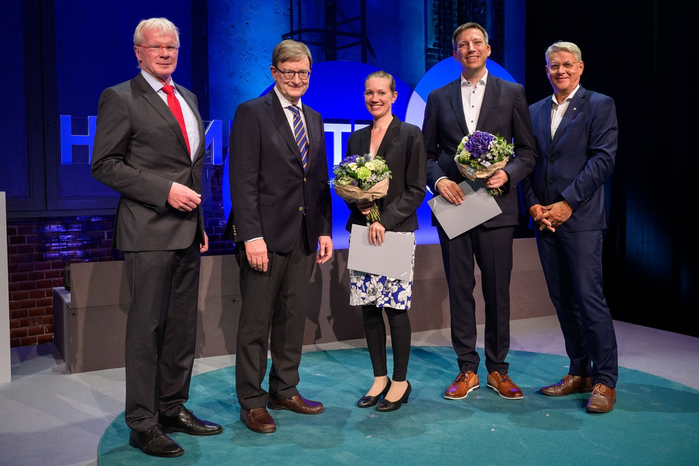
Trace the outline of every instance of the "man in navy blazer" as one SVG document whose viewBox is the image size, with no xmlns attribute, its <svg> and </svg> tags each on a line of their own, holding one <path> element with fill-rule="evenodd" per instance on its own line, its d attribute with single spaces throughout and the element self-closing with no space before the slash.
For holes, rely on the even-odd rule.
<svg viewBox="0 0 699 466">
<path fill-rule="evenodd" d="M 299 414 L 317 414 L 323 411 L 323 404 L 303 398 L 297 389 L 306 313 L 306 299 L 314 264 L 327 262 L 332 257 L 331 224 L 331 203 L 323 124 L 320 114 L 302 103 L 301 98 L 308 88 L 312 62 L 310 51 L 300 42 L 285 39 L 273 51 L 271 71 L 276 86 L 266 95 L 240 104 L 236 111 L 230 134 L 230 179 L 232 208 L 227 229 L 233 234 L 240 271 L 242 306 L 237 337 L 236 364 L 236 390 L 241 409 L 241 419 L 251 431 L 262 433 L 275 432 L 276 426 L 267 409 L 288 409 Z M 270 341 L 272 365 L 269 377 L 269 393 L 262 388 L 267 366 L 268 337 Z"/>
<path fill-rule="evenodd" d="M 171 76 L 176 67 L 180 42 L 177 27 L 164 17 L 140 21 L 134 33 L 134 50 L 141 71 L 134 79 L 106 89 L 100 98 L 91 170 L 94 177 L 121 194 L 115 224 L 114 245 L 124 252 L 131 301 L 128 315 L 125 346 L 126 394 L 125 420 L 131 431 L 129 443 L 149 455 L 168 457 L 183 455 L 184 450 L 165 433 L 184 432 L 193 435 L 212 435 L 222 432 L 221 426 L 199 419 L 183 406 L 188 398 L 196 345 L 196 337 L 200 254 L 208 249 L 201 210 L 201 179 L 204 155 L 204 130 L 195 95 L 173 82 Z M 170 103 L 175 98 L 181 121 L 177 119 Z"/>
<path fill-rule="evenodd" d="M 521 391 L 508 375 L 507 355 L 510 342 L 510 301 L 509 290 L 512 265 L 512 249 L 514 228 L 518 223 L 518 205 L 517 184 L 530 173 L 536 159 L 528 107 L 522 86 L 490 75 L 486 68 L 486 61 L 491 51 L 486 30 L 476 23 L 467 23 L 458 27 L 453 35 L 454 58 L 461 64 L 462 72 L 460 78 L 430 93 L 427 101 L 423 131 L 427 154 L 427 186 L 451 203 L 460 204 L 465 196 L 457 184 L 464 180 L 454 161 L 457 147 L 463 137 L 477 130 L 501 136 L 515 144 L 515 155 L 502 170 L 496 171 L 485 183 L 488 188 L 501 188 L 504 192 L 495 198 L 502 211 L 500 215 L 451 240 L 437 223 L 450 300 L 452 344 L 457 355 L 459 374 L 443 395 L 448 399 L 461 399 L 480 386 L 477 372 L 480 360 L 475 348 L 476 338 L 474 257 L 480 269 L 485 306 L 485 354 L 488 373 L 487 385 L 505 399 L 522 399 Z"/>
<path fill-rule="evenodd" d="M 556 309 L 570 360 L 569 372 L 559 383 L 540 389 L 547 396 L 562 396 L 578 392 L 593 392 L 586 407 L 588 412 L 603 413 L 611 411 L 616 399 L 615 390 L 618 372 L 617 347 L 612 318 L 603 293 L 602 260 L 603 230 L 607 225 L 603 184 L 613 171 L 618 137 L 615 103 L 610 97 L 584 89 L 579 83 L 584 67 L 580 49 L 571 42 L 556 42 L 546 50 L 546 73 L 554 91 L 553 95 L 533 104 L 530 108 L 539 159 L 531 175 L 521 185 L 524 206 L 536 227 L 537 245 L 550 296 Z"/>
</svg>

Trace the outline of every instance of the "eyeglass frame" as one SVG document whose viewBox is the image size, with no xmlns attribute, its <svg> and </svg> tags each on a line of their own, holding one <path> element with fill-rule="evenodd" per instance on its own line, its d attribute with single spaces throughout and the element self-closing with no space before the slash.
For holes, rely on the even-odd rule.
<svg viewBox="0 0 699 466">
<path fill-rule="evenodd" d="M 172 55 L 179 53 L 180 46 L 164 45 L 152 45 L 138 44 L 139 47 L 145 47 L 148 52 L 153 54 L 160 53 L 160 51 L 164 49 L 168 53 Z"/>
<path fill-rule="evenodd" d="M 572 70 L 575 66 L 576 64 L 580 63 L 580 61 L 576 61 L 574 62 L 566 62 L 561 64 L 557 63 L 547 64 L 546 67 L 550 72 L 558 72 L 558 71 L 561 67 L 565 70 L 568 71 Z"/>
<path fill-rule="evenodd" d="M 296 75 L 298 75 L 301 81 L 305 81 L 309 79 L 311 75 L 312 71 L 310 70 L 301 70 L 297 71 L 287 70 L 281 70 L 273 65 L 273 67 L 277 72 L 281 73 L 284 78 L 290 81 L 293 80 Z M 306 74 L 306 78 L 302 77 L 301 73 Z M 289 78 L 288 74 L 292 74 Z"/>
</svg>

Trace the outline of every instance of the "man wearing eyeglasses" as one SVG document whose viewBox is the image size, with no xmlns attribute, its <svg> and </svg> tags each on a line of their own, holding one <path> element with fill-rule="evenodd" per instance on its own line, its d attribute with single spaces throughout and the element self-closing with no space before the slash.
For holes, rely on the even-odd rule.
<svg viewBox="0 0 699 466">
<path fill-rule="evenodd" d="M 124 253 L 131 300 L 127 321 L 125 365 L 126 373 L 126 395 L 125 420 L 131 430 L 130 444 L 149 455 L 165 457 L 181 456 L 185 451 L 165 433 L 182 432 L 192 435 L 213 435 L 222 432 L 221 426 L 199 419 L 183 405 L 188 398 L 195 351 L 200 255 L 209 248 L 201 210 L 201 180 L 204 152 L 204 133 L 195 95 L 173 82 L 171 75 L 176 70 L 179 47 L 179 35 L 176 26 L 164 17 L 140 21 L 134 33 L 134 49 L 141 71 L 134 79 L 106 89 L 100 97 L 91 171 L 95 178 L 121 194 L 113 237 L 114 245 Z"/>
<path fill-rule="evenodd" d="M 300 42 L 285 39 L 274 48 L 270 70 L 276 85 L 266 95 L 240 104 L 236 111 L 230 134 L 230 179 L 232 207 L 227 228 L 236 246 L 236 258 L 240 267 L 240 284 L 242 305 L 237 336 L 236 365 L 236 391 L 241 409 L 240 418 L 250 430 L 260 433 L 275 432 L 276 426 L 267 409 L 287 409 L 300 414 L 318 414 L 323 411 L 322 403 L 308 400 L 301 396 L 297 388 L 306 314 L 306 302 L 314 263 L 325 263 L 331 258 L 333 249 L 331 238 L 331 204 L 322 117 L 300 100 L 308 88 L 311 77 L 312 58 L 309 49 Z M 268 392 L 262 388 L 267 366 L 268 337 L 272 359 Z"/>
<path fill-rule="evenodd" d="M 530 109 L 537 150 L 540 156 L 531 175 L 521 183 L 523 202 L 535 228 L 539 254 L 551 298 L 557 312 L 570 362 L 569 373 L 558 383 L 540 389 L 544 395 L 563 396 L 575 393 L 592 392 L 586 410 L 592 413 L 605 413 L 612 410 L 616 399 L 615 389 L 618 375 L 617 347 L 612 318 L 603 293 L 602 260 L 603 231 L 607 226 L 603 184 L 613 172 L 618 136 L 617 120 L 614 101 L 610 97 L 587 90 L 579 84 L 584 67 L 580 49 L 572 42 L 556 42 L 546 50 L 546 73 L 554 91 L 553 95 L 533 104 Z"/>
</svg>

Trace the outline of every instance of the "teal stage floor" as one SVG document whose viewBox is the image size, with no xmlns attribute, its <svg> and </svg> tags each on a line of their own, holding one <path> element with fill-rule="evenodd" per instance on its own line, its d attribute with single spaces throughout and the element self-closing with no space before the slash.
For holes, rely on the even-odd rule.
<svg viewBox="0 0 699 466">
<path fill-rule="evenodd" d="M 129 431 L 121 413 L 105 432 L 99 446 L 99 464 L 105 466 L 138 464 L 201 465 L 229 464 L 252 465 L 393 465 L 511 465 L 587 464 L 604 465 L 654 465 L 699 464 L 699 391 L 657 376 L 621 367 L 615 410 L 608 414 L 592 415 L 585 412 L 587 393 L 557 399 L 540 395 L 538 387 L 556 382 L 567 372 L 567 357 L 511 350 L 508 359 L 511 377 L 522 388 L 525 398 L 519 401 L 505 400 L 485 386 L 485 368 L 480 371 L 481 388 L 462 400 L 452 401 L 442 398 L 443 391 L 456 375 L 455 356 L 451 347 L 413 347 L 408 376 L 413 388 L 409 403 L 394 413 L 380 413 L 374 409 L 358 409 L 355 404 L 368 388 L 373 378 L 366 348 L 303 353 L 299 391 L 306 397 L 324 402 L 325 412 L 317 416 L 304 416 L 285 411 L 271 411 L 277 425 L 277 433 L 264 435 L 250 432 L 239 419 L 239 408 L 234 391 L 235 367 L 224 368 L 193 377 L 188 408 L 200 417 L 224 425 L 224 434 L 211 437 L 194 437 L 179 433 L 172 436 L 187 451 L 183 457 L 168 459 L 148 457 L 128 445 Z"/>
</svg>

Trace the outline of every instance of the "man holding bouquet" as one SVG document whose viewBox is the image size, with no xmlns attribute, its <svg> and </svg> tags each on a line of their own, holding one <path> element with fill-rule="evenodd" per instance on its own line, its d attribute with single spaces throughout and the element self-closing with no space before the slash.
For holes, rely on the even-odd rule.
<svg viewBox="0 0 699 466">
<path fill-rule="evenodd" d="M 503 137 L 508 142 L 513 141 L 515 154 L 502 169 L 498 170 L 483 183 L 489 189 L 502 191 L 494 197 L 503 213 L 450 240 L 436 221 L 450 297 L 452 343 L 457 355 L 459 374 L 443 395 L 448 399 L 461 399 L 480 386 L 477 373 L 480 359 L 476 349 L 476 339 L 474 257 L 482 273 L 482 285 L 485 304 L 485 350 L 488 386 L 505 399 L 522 399 L 522 392 L 509 377 L 506 359 L 510 342 L 509 320 L 510 316 L 509 288 L 512 265 L 512 249 L 514 228 L 518 223 L 517 184 L 530 173 L 536 161 L 536 155 L 528 107 L 522 86 L 490 75 L 485 63 L 491 52 L 486 30 L 477 23 L 467 23 L 458 27 L 453 35 L 454 58 L 461 64 L 462 72 L 458 79 L 430 93 L 427 101 L 423 130 L 427 154 L 427 180 L 429 188 L 454 204 L 461 204 L 465 196 L 457 184 L 464 180 L 454 160 L 458 145 L 466 135 L 478 130 Z"/>
<path fill-rule="evenodd" d="M 572 42 L 557 42 L 546 50 L 546 72 L 555 94 L 530 106 L 538 153 L 542 154 L 532 173 L 521 183 L 523 203 L 536 229 L 537 245 L 550 296 L 557 312 L 570 362 L 569 373 L 558 383 L 540 389 L 544 395 L 561 396 L 582 392 L 593 392 L 587 404 L 587 412 L 604 413 L 612 411 L 616 398 L 615 388 L 618 374 L 617 344 L 611 315 L 603 293 L 602 266 L 602 231 L 607 225 L 603 183 L 613 172 L 618 136 L 618 128 L 614 101 L 610 97 L 587 90 L 579 84 L 584 67 L 580 49 Z"/>
</svg>

